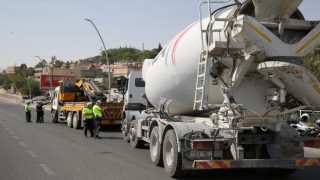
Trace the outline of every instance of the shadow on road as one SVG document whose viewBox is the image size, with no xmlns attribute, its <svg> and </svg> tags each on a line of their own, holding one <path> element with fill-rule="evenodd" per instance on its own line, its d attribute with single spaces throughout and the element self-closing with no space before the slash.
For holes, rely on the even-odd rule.
<svg viewBox="0 0 320 180">
<path fill-rule="evenodd" d="M 186 177 L 188 178 L 183 178 L 183 180 L 196 180 L 194 179 L 205 180 L 220 179 L 227 180 L 242 180 L 255 179 L 270 180 L 270 178 L 274 179 L 289 180 L 295 179 L 294 174 L 290 175 L 281 175 L 281 169 L 240 169 L 234 170 L 236 169 L 232 170 L 223 170 L 205 171 L 201 171 L 195 172 L 197 171 L 190 172 L 190 174 Z"/>
<path fill-rule="evenodd" d="M 120 130 L 121 126 L 122 125 L 104 125 L 106 126 L 102 126 L 100 130 L 100 131 L 105 132 L 117 132 L 121 133 L 121 128 Z"/>
</svg>

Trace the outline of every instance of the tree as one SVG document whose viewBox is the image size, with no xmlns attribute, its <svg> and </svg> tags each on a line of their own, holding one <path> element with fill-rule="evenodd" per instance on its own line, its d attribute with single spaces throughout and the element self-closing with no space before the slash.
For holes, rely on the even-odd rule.
<svg viewBox="0 0 320 180">
<path fill-rule="evenodd" d="M 319 80 L 320 78 L 320 50 L 316 50 L 314 55 L 304 60 L 304 66 L 308 69 L 315 75 L 316 75 Z"/>
<path fill-rule="evenodd" d="M 161 43 L 159 43 L 157 50 L 158 53 L 161 52 L 162 48 L 163 49 L 161 45 Z"/>
<path fill-rule="evenodd" d="M 3 76 L 3 88 L 6 90 L 10 89 L 11 85 L 13 82 L 10 77 L 9 75 L 5 74 Z"/>
</svg>

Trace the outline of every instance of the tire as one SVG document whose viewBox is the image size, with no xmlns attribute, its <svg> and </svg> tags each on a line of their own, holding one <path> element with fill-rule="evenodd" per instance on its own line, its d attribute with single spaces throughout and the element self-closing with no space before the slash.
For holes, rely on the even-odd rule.
<svg viewBox="0 0 320 180">
<path fill-rule="evenodd" d="M 131 147 L 136 148 L 143 148 L 144 146 L 144 142 L 137 137 L 137 129 L 138 131 L 137 127 L 138 129 L 137 125 L 137 121 L 135 120 L 134 120 L 131 122 L 129 134 L 130 142 Z"/>
<path fill-rule="evenodd" d="M 171 129 L 166 132 L 163 144 L 163 161 L 165 169 L 166 174 L 173 178 L 180 178 L 185 176 L 186 175 L 186 171 L 183 171 L 182 168 L 182 159 L 181 155 L 178 151 L 177 139 L 175 133 L 173 129 Z"/>
<path fill-rule="evenodd" d="M 73 128 L 76 129 L 80 129 L 81 125 L 81 123 L 79 119 L 78 113 L 74 112 L 76 113 L 73 113 L 72 124 L 73 124 Z"/>
<path fill-rule="evenodd" d="M 58 112 L 56 110 L 52 110 L 54 111 L 51 111 L 51 119 L 52 123 L 58 123 Z"/>
<path fill-rule="evenodd" d="M 70 128 L 74 127 L 73 126 L 73 121 L 72 123 L 73 117 L 72 118 L 73 113 L 72 112 L 68 112 L 67 115 L 67 126 Z"/>
<path fill-rule="evenodd" d="M 121 131 L 122 129 L 122 136 L 125 142 L 130 142 L 130 139 L 128 131 L 128 122 L 126 118 L 123 120 Z"/>
<path fill-rule="evenodd" d="M 150 147 L 149 151 L 150 153 L 150 157 L 153 164 L 157 166 L 163 166 L 162 149 L 162 147 L 159 138 L 159 128 L 160 127 L 156 126 L 152 129 L 150 137 L 150 143 L 149 147 Z"/>
</svg>

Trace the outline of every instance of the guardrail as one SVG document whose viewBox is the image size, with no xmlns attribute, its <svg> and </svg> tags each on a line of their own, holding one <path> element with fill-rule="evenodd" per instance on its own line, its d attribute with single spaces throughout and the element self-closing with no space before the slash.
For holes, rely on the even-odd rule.
<svg viewBox="0 0 320 180">
<path fill-rule="evenodd" d="M 9 94 L 0 93 L 0 98 L 5 99 L 12 102 L 20 103 L 24 102 L 24 101 L 21 96 L 17 95 L 13 95 Z"/>
</svg>

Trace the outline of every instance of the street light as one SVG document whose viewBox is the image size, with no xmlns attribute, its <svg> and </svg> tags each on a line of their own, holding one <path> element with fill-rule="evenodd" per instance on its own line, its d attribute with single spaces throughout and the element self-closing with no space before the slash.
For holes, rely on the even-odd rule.
<svg viewBox="0 0 320 180">
<path fill-rule="evenodd" d="M 108 68 L 108 87 L 109 91 L 108 95 L 108 99 L 110 102 L 111 85 L 111 81 L 110 66 L 107 52 L 105 44 L 97 28 L 93 22 L 93 21 L 89 19 L 84 19 L 87 21 L 91 22 L 91 23 L 94 27 L 98 34 L 100 38 L 104 48 L 106 56 Z"/>
<path fill-rule="evenodd" d="M 42 59 L 38 56 L 34 56 L 38 58 L 39 58 L 40 62 L 46 65 L 47 73 L 47 75 L 49 75 L 49 65 L 45 59 Z M 52 95 L 52 75 L 49 76 L 50 78 L 50 98 Z"/>
</svg>

